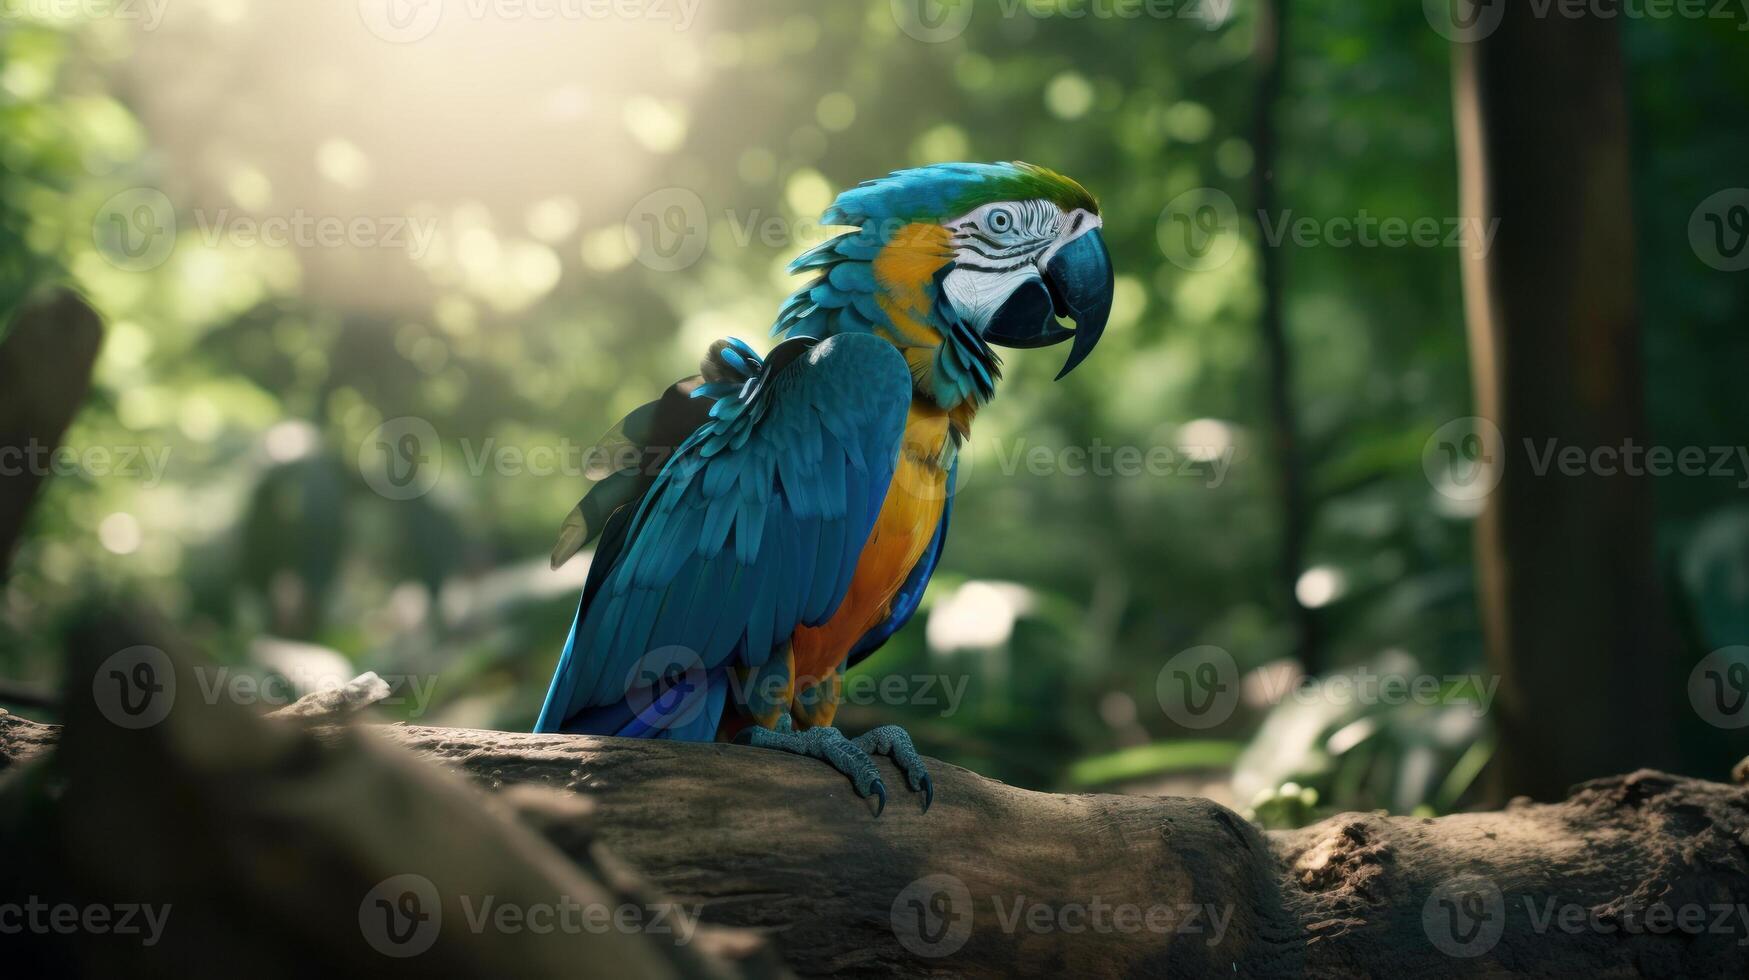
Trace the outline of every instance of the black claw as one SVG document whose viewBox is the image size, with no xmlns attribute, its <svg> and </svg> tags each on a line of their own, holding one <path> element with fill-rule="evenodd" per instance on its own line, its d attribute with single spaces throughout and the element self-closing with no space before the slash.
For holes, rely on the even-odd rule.
<svg viewBox="0 0 1749 980">
<path fill-rule="evenodd" d="M 887 797 L 883 782 L 877 779 L 870 789 L 871 794 L 877 797 L 878 803 L 875 815 L 878 818 L 884 810 L 887 801 Z"/>
<path fill-rule="evenodd" d="M 933 786 L 931 778 L 926 772 L 921 779 L 921 788 L 924 794 L 924 798 L 922 812 L 926 813 L 930 807 L 933 799 Z"/>
</svg>

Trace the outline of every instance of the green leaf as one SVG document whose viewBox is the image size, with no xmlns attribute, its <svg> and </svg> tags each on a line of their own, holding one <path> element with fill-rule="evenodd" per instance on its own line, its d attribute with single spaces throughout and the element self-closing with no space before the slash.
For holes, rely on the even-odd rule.
<svg viewBox="0 0 1749 980">
<path fill-rule="evenodd" d="M 1227 740 L 1190 740 L 1156 743 L 1124 749 L 1113 753 L 1081 760 L 1070 768 L 1070 781 L 1077 786 L 1097 785 L 1171 772 L 1224 768 L 1233 764 L 1243 747 L 1243 742 Z"/>
</svg>

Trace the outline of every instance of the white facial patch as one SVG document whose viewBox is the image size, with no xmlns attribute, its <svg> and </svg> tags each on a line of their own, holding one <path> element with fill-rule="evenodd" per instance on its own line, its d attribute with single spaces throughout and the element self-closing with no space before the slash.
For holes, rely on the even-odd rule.
<svg viewBox="0 0 1749 980">
<path fill-rule="evenodd" d="M 1049 200 L 1026 200 L 986 204 L 945 225 L 952 234 L 956 265 L 941 282 L 949 301 L 962 318 L 982 334 L 992 318 L 1018 287 L 1029 281 L 1042 281 L 1043 271 L 1057 251 L 1086 232 L 1101 227 L 1101 217 L 1082 208 L 1067 213 Z"/>
<path fill-rule="evenodd" d="M 1021 284 L 1029 280 L 1038 280 L 1042 278 L 1036 265 L 1029 262 L 1005 272 L 993 272 L 960 266 L 949 272 L 942 282 L 942 286 L 951 304 L 963 319 L 981 333 L 989 324 L 995 314 Z"/>
</svg>

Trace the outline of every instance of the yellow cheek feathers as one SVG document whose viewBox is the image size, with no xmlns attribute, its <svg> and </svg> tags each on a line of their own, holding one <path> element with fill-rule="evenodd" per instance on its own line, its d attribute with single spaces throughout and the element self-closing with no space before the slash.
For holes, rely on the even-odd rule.
<svg viewBox="0 0 1749 980">
<path fill-rule="evenodd" d="M 887 338 L 901 348 L 920 347 L 938 348 L 942 341 L 940 333 L 930 323 L 933 301 L 930 288 L 936 275 L 952 258 L 949 230 L 936 224 L 914 223 L 899 229 L 872 262 L 873 274 L 880 289 L 876 296 L 877 303 L 892 323 L 893 334 Z"/>
</svg>

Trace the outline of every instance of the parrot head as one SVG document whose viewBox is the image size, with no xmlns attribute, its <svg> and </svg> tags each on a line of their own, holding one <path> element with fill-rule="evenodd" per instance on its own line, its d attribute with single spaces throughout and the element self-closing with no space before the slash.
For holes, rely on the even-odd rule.
<svg viewBox="0 0 1749 980">
<path fill-rule="evenodd" d="M 1099 341 L 1110 312 L 1114 278 L 1097 203 L 1078 182 L 1042 167 L 1013 162 L 988 164 L 950 163 L 899 171 L 842 193 L 824 213 L 822 223 L 858 227 L 806 252 L 791 265 L 792 272 L 818 271 L 818 278 L 790 297 L 779 317 L 775 332 L 819 336 L 849 331 L 877 332 L 902 348 L 918 377 L 944 405 L 985 401 L 992 395 L 999 362 L 990 345 L 1026 349 L 1071 342 L 1059 379 L 1083 362 Z"/>
</svg>

